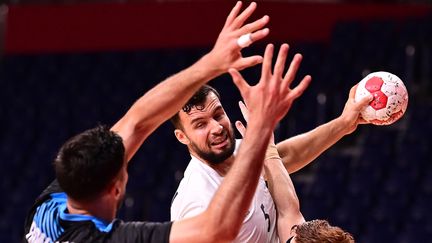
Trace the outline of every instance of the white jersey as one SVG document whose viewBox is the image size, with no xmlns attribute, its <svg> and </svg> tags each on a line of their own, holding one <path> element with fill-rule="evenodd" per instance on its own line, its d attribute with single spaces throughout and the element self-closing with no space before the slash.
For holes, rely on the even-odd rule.
<svg viewBox="0 0 432 243">
<path fill-rule="evenodd" d="M 204 211 L 208 206 L 215 193 L 221 184 L 224 177 L 220 176 L 215 170 L 192 155 L 192 158 L 185 171 L 184 176 L 174 196 L 171 208 L 171 220 L 177 220 L 194 216 Z M 260 177 L 257 188 L 250 207 L 244 220 L 238 236 L 234 242 L 243 243 L 254 243 L 279 242 L 276 230 L 276 211 L 274 203 L 266 184 L 264 178 Z M 237 150 L 241 140 L 236 140 L 236 150 Z M 225 216 L 230 218 L 230 215 Z"/>
</svg>

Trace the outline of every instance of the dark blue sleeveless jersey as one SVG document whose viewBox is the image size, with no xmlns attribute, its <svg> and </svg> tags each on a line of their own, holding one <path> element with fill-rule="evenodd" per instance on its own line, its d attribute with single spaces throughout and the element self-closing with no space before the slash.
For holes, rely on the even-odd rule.
<svg viewBox="0 0 432 243">
<path fill-rule="evenodd" d="M 109 223 L 107 223 L 95 217 L 86 215 L 68 214 L 66 205 L 67 199 L 67 195 L 61 190 L 57 181 L 54 181 L 38 198 L 27 217 L 25 223 L 25 228 L 23 242 L 33 243 L 68 242 L 104 242 L 108 243 L 113 242 L 148 242 L 150 243 L 169 242 L 169 236 L 172 222 L 161 223 L 141 222 L 126 222 L 116 219 Z"/>
</svg>

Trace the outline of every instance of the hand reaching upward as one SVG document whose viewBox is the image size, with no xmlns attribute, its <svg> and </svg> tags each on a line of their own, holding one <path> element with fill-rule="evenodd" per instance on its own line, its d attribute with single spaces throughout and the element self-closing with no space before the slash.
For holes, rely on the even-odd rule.
<svg viewBox="0 0 432 243">
<path fill-rule="evenodd" d="M 292 89 L 290 87 L 301 62 L 302 57 L 299 53 L 295 55 L 287 71 L 284 76 L 283 74 L 288 51 L 288 44 L 283 44 L 280 49 L 274 68 L 272 73 L 272 60 L 274 48 L 272 44 L 268 44 L 266 48 L 263 61 L 261 77 L 259 83 L 254 86 L 250 86 L 236 69 L 230 69 L 229 71 L 245 102 L 249 110 L 249 120 L 259 118 L 263 119 L 273 127 L 284 117 L 290 108 L 293 101 L 301 95 L 310 83 L 311 79 L 309 75 L 305 76 L 298 86 Z"/>
<path fill-rule="evenodd" d="M 239 38 L 241 37 L 247 41 L 246 46 L 263 38 L 267 36 L 269 32 L 269 28 L 262 28 L 269 22 L 269 17 L 266 15 L 252 23 L 244 24 L 246 20 L 250 17 L 258 5 L 253 1 L 244 11 L 240 12 L 243 3 L 239 1 L 230 12 L 214 46 L 211 52 L 207 55 L 210 59 L 216 69 L 221 73 L 227 72 L 229 68 L 234 68 L 238 70 L 241 70 L 248 67 L 253 66 L 262 62 L 262 57 L 258 55 L 247 57 L 243 57 L 240 50 L 245 47 L 245 46 L 239 45 Z"/>
</svg>

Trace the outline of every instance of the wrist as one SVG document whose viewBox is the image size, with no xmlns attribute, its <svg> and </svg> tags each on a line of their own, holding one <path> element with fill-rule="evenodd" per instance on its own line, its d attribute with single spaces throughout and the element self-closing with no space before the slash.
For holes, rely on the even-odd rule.
<svg viewBox="0 0 432 243">
<path fill-rule="evenodd" d="M 276 144 L 272 143 L 268 145 L 265 155 L 265 161 L 270 160 L 276 159 L 280 159 L 280 156 L 277 150 Z"/>
<path fill-rule="evenodd" d="M 332 125 L 333 123 L 332 129 L 335 133 L 336 134 L 343 136 L 344 136 L 352 132 L 352 125 L 350 121 L 341 116 L 333 120 Z"/>
<path fill-rule="evenodd" d="M 261 119 L 257 118 L 258 119 L 254 119 L 252 115 L 251 117 L 250 115 L 248 125 L 244 138 L 247 138 L 253 140 L 259 140 L 264 146 L 265 150 L 266 149 L 268 145 L 273 132 L 273 127 L 266 122 Z"/>
<path fill-rule="evenodd" d="M 205 69 L 207 73 L 209 73 L 213 79 L 214 78 L 226 72 L 227 72 L 227 70 L 223 70 L 220 66 L 217 59 L 212 53 L 213 52 L 209 52 L 200 59 L 200 61 L 199 61 L 203 69 Z"/>
</svg>

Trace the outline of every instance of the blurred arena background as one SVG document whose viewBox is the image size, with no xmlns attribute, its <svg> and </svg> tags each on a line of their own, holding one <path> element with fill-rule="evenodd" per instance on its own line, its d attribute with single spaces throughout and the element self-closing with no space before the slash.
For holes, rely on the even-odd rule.
<svg viewBox="0 0 432 243">
<path fill-rule="evenodd" d="M 277 138 L 282 139 L 307 131 L 340 115 L 350 88 L 369 72 L 383 70 L 396 74 L 404 81 L 409 91 L 410 98 L 407 112 L 401 120 L 389 127 L 361 126 L 356 133 L 343 139 L 306 168 L 294 174 L 293 178 L 306 219 L 323 218 L 353 233 L 359 243 L 381 242 L 430 242 L 432 238 L 432 165 L 430 161 L 432 142 L 432 5 L 427 1 L 317 1 L 258 1 L 258 10 L 254 17 L 270 14 L 270 37 L 244 51 L 244 55 L 263 52 L 265 43 L 272 42 L 278 44 L 285 42 L 291 44 L 291 57 L 296 51 L 305 55 L 299 76 L 310 73 L 314 79 L 306 93 L 297 101 L 276 132 Z M 54 178 L 51 162 L 57 150 L 66 139 L 99 123 L 111 125 L 120 118 L 140 95 L 168 76 L 190 65 L 210 49 L 233 3 L 227 1 L 73 0 L 12 0 L 0 5 L 0 123 L 3 130 L 0 134 L 0 242 L 19 242 L 24 218 L 35 198 Z M 189 159 L 187 151 L 174 137 L 171 124 L 166 123 L 149 138 L 134 158 L 131 166 L 127 197 L 119 217 L 126 220 L 168 221 L 171 199 Z M 222 102 L 233 121 L 241 117 L 236 103 L 241 97 L 227 74 L 210 83 L 220 90 Z M 243 71 L 248 80 L 257 81 L 258 67 Z"/>
</svg>

